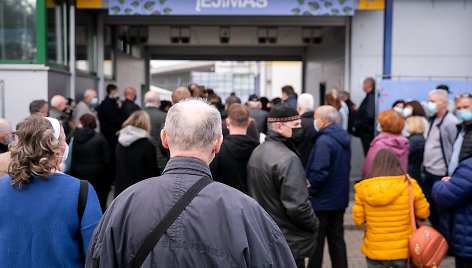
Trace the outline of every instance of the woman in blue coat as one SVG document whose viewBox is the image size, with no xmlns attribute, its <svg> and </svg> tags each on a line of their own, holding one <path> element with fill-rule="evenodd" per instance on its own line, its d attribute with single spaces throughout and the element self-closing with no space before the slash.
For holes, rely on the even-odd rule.
<svg viewBox="0 0 472 268">
<path fill-rule="evenodd" d="M 432 192 L 433 197 L 438 206 L 441 210 L 440 219 L 440 226 L 439 230 L 446 238 L 450 246 L 450 251 L 455 257 L 456 268 L 468 267 L 472 267 L 472 154 L 463 158 L 451 177 L 446 177 L 434 184 Z"/>
</svg>

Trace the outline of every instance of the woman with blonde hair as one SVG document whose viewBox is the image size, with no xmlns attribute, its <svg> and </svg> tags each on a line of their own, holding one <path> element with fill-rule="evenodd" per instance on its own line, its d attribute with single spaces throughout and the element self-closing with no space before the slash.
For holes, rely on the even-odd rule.
<svg viewBox="0 0 472 268">
<path fill-rule="evenodd" d="M 370 171 L 372 161 L 376 154 L 381 149 L 388 149 L 394 152 L 400 160 L 403 169 L 406 170 L 408 161 L 409 143 L 408 139 L 401 135 L 403 129 L 405 124 L 405 121 L 402 115 L 398 112 L 392 109 L 380 112 L 378 116 L 379 127 L 380 134 L 371 142 L 362 171 L 362 177 L 366 178 Z"/>
<path fill-rule="evenodd" d="M 16 134 L 17 140 L 10 145 L 11 161 L 8 171 L 9 175 L 0 178 L 0 231 L 0 267 L 83 267 L 90 238 L 102 215 L 97 196 L 92 186 L 73 177 L 59 172 L 59 165 L 68 153 L 68 147 L 65 141 L 64 131 L 58 120 L 39 116 L 33 116 L 24 120 Z"/>
<path fill-rule="evenodd" d="M 366 223 L 366 228 L 361 251 L 366 257 L 368 267 L 406 267 L 409 255 L 409 237 L 412 232 L 409 210 L 409 183 L 411 183 L 412 194 L 415 216 L 421 219 L 426 219 L 429 215 L 429 204 L 417 182 L 406 174 L 396 154 L 389 149 L 380 149 L 372 161 L 372 168 L 366 178 L 355 185 L 355 203 L 353 209 L 353 222 L 361 228 Z"/>
<path fill-rule="evenodd" d="M 155 148 L 150 141 L 150 120 L 149 115 L 145 112 L 140 110 L 132 113 L 128 119 L 123 123 L 123 127 L 120 131 L 115 154 L 116 156 L 116 174 L 115 197 L 119 195 L 123 191 L 130 186 L 142 180 L 159 175 Z"/>
</svg>

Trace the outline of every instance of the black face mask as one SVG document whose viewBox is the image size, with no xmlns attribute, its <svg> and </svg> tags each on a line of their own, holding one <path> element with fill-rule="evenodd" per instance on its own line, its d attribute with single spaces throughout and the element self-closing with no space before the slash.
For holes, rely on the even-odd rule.
<svg viewBox="0 0 472 268">
<path fill-rule="evenodd" d="M 290 137 L 290 141 L 294 143 L 296 145 L 300 144 L 303 140 L 304 136 L 303 135 L 303 129 L 301 128 L 292 128 L 292 136 Z"/>
</svg>

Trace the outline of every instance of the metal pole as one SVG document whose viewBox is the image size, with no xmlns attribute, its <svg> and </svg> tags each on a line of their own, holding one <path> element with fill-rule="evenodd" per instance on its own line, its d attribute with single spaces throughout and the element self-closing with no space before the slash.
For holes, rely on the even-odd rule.
<svg viewBox="0 0 472 268">
<path fill-rule="evenodd" d="M 75 50 L 75 4 L 71 4 L 70 7 L 70 11 L 69 30 L 70 28 L 69 37 L 69 48 L 70 54 L 69 59 L 69 66 L 71 75 L 70 84 L 70 98 L 76 99 L 75 98 L 75 85 L 76 81 Z"/>
<path fill-rule="evenodd" d="M 5 39 L 4 22 L 4 16 L 3 7 L 3 3 L 0 3 L 0 29 L 1 45 L 2 59 L 4 60 L 6 59 L 5 42 L 6 42 Z"/>
<path fill-rule="evenodd" d="M 63 52 L 62 31 L 62 17 L 61 6 L 57 6 L 55 7 L 55 11 L 56 37 L 56 62 L 59 64 L 63 64 L 64 61 L 63 56 Z"/>
<path fill-rule="evenodd" d="M 343 90 L 350 92 L 350 85 L 351 87 L 350 80 L 350 70 L 351 56 L 350 52 L 351 46 L 350 48 L 351 40 L 351 17 L 346 17 L 345 36 L 345 66 L 344 81 Z"/>
<path fill-rule="evenodd" d="M 384 79 L 390 79 L 391 73 L 392 46 L 392 42 L 393 10 L 393 0 L 385 0 L 384 31 L 384 44 L 383 67 L 383 73 Z"/>
<path fill-rule="evenodd" d="M 104 99 L 105 97 L 104 80 L 104 70 L 103 72 L 104 64 L 104 30 L 103 17 L 103 13 L 100 13 L 97 18 L 97 65 L 98 87 L 98 96 L 100 100 Z"/>
</svg>

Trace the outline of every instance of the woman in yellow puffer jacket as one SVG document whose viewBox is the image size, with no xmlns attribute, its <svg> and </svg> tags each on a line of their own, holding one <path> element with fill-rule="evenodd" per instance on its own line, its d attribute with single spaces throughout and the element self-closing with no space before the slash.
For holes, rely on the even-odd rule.
<svg viewBox="0 0 472 268">
<path fill-rule="evenodd" d="M 407 267 L 407 260 L 409 256 L 408 245 L 409 237 L 412 232 L 409 211 L 409 196 L 408 183 L 405 173 L 397 156 L 391 151 L 387 149 L 383 149 L 378 151 L 372 163 L 372 167 L 368 177 L 355 185 L 355 203 L 353 209 L 353 219 L 355 224 L 360 227 L 366 224 L 366 229 L 361 252 L 366 255 L 368 267 Z M 422 191 L 417 182 L 413 179 L 407 176 L 411 183 L 415 211 L 415 215 L 421 219 L 426 219 L 429 215 L 429 204 L 426 200 Z"/>
</svg>

